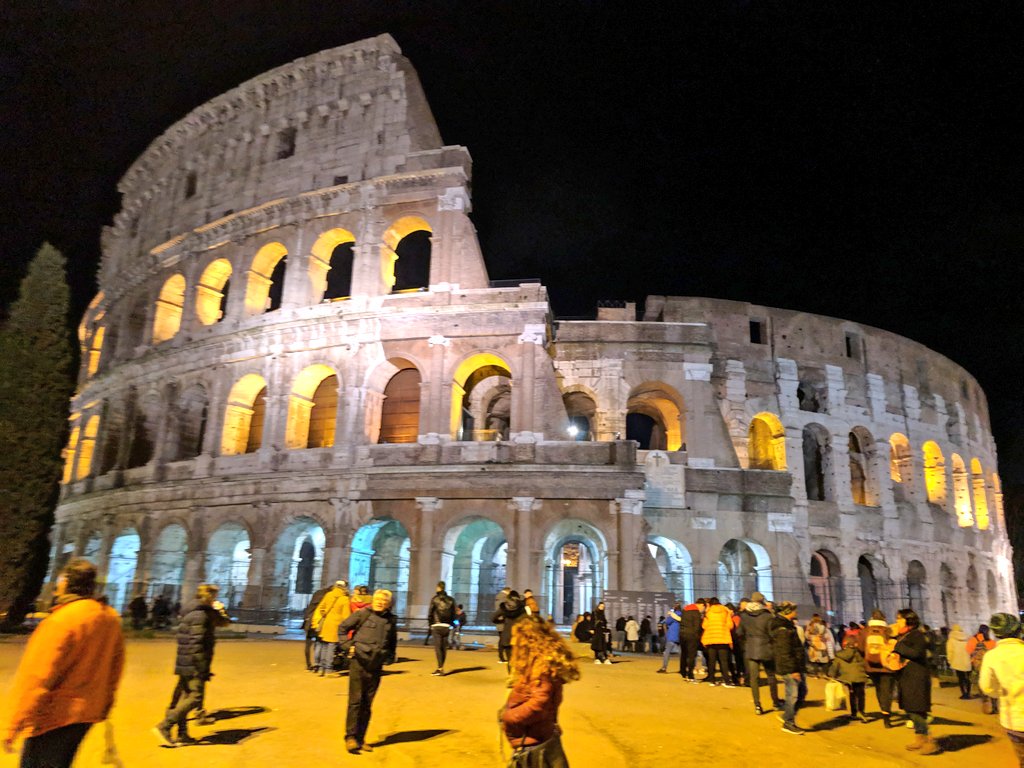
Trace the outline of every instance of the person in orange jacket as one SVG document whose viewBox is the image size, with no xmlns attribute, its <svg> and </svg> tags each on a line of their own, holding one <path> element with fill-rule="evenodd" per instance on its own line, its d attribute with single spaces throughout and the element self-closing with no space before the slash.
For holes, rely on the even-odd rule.
<svg viewBox="0 0 1024 768">
<path fill-rule="evenodd" d="M 703 631 L 702 642 L 708 654 L 708 667 L 707 682 L 717 685 L 722 684 L 714 679 L 716 667 L 720 667 L 726 687 L 736 687 L 736 683 L 730 670 L 730 657 L 732 646 L 732 633 L 733 625 L 731 613 L 727 607 L 721 604 L 717 597 L 711 597 L 702 624 Z"/>
<path fill-rule="evenodd" d="M 6 700 L 8 710 L 2 737 L 5 751 L 12 752 L 15 740 L 22 734 L 26 736 L 20 765 L 66 768 L 71 765 L 80 744 L 92 724 L 105 720 L 112 707 L 124 667 L 124 643 L 119 614 L 104 602 L 94 597 L 97 575 L 96 567 L 86 559 L 75 559 L 64 568 L 56 585 L 54 610 L 39 625 L 29 639 L 14 678 L 13 688 Z"/>
</svg>

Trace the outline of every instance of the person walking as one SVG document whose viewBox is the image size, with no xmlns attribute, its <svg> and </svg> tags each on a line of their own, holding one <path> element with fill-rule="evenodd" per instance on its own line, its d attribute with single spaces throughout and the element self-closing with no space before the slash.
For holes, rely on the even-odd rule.
<svg viewBox="0 0 1024 768">
<path fill-rule="evenodd" d="M 867 673 L 874 687 L 879 707 L 883 717 L 883 723 L 886 728 L 892 728 L 892 701 L 896 678 L 894 671 L 885 665 L 884 661 L 891 651 L 895 643 L 884 613 L 877 609 L 872 612 L 871 617 L 866 626 L 857 636 L 858 647 L 864 657 Z"/>
<path fill-rule="evenodd" d="M 97 570 L 89 560 L 75 558 L 64 567 L 56 583 L 54 608 L 39 624 L 30 637 L 14 675 L 12 687 L 7 697 L 8 716 L 3 726 L 3 749 L 12 753 L 16 739 L 25 736 L 20 765 L 24 768 L 70 768 L 82 740 L 92 725 L 106 719 L 113 705 L 124 667 L 124 642 L 120 619 L 115 611 L 95 597 Z"/>
<path fill-rule="evenodd" d="M 132 599 L 128 606 L 128 611 L 131 618 L 132 628 L 136 630 L 140 630 L 144 627 L 145 621 L 149 611 L 145 596 L 140 593 Z"/>
<path fill-rule="evenodd" d="M 314 654 L 318 640 L 314 617 L 315 612 L 324 596 L 330 591 L 331 587 L 324 587 L 313 593 L 304 611 L 303 617 L 302 628 L 305 632 L 304 653 L 307 671 L 314 671 L 318 669 L 314 663 Z"/>
<path fill-rule="evenodd" d="M 456 616 L 455 602 L 445 591 L 446 586 L 444 580 L 437 583 L 435 594 L 430 603 L 428 613 L 428 621 L 430 632 L 434 639 L 435 655 L 437 663 L 437 667 L 431 675 L 443 677 L 449 638 L 452 626 Z"/>
<path fill-rule="evenodd" d="M 736 687 L 730 669 L 730 654 L 732 646 L 732 618 L 728 609 L 720 603 L 717 597 L 711 597 L 702 625 L 703 629 L 702 642 L 708 654 L 707 682 L 717 686 L 723 684 L 716 680 L 716 668 L 720 668 L 725 687 Z"/>
<path fill-rule="evenodd" d="M 782 702 L 779 698 L 771 639 L 769 629 L 773 616 L 766 604 L 763 593 L 754 592 L 741 613 L 737 633 L 742 639 L 745 649 L 745 659 L 748 683 L 751 689 L 756 715 L 763 715 L 759 690 L 761 669 L 764 669 L 772 703 L 774 709 L 778 710 L 782 708 Z"/>
<path fill-rule="evenodd" d="M 370 607 L 361 609 L 348 616 L 339 626 L 339 632 L 346 633 L 353 631 L 353 643 L 350 651 L 349 692 L 345 736 L 345 747 L 348 752 L 355 754 L 361 751 L 371 752 L 373 747 L 365 741 L 371 714 L 373 700 L 379 687 L 384 663 L 395 655 L 397 642 L 396 620 L 391 611 L 392 592 L 382 589 L 374 592 Z"/>
<path fill-rule="evenodd" d="M 954 624 L 950 629 L 946 642 L 946 657 L 949 668 L 955 672 L 960 690 L 960 699 L 971 699 L 971 676 L 972 668 L 970 656 L 967 650 L 967 638 L 960 624 Z"/>
<path fill-rule="evenodd" d="M 506 653 L 506 646 L 502 645 L 501 640 L 504 618 L 502 607 L 512 591 L 509 586 L 504 586 L 497 594 L 495 598 L 493 621 L 499 636 L 497 645 L 498 655 L 498 663 L 502 663 L 507 664 L 508 660 Z"/>
<path fill-rule="evenodd" d="M 896 642 L 893 653 L 901 658 L 906 664 L 899 673 L 898 683 L 900 704 L 913 724 L 915 739 L 905 748 L 926 756 L 940 752 L 939 744 L 929 736 L 928 717 L 931 705 L 931 677 L 929 665 L 931 650 L 931 638 L 923 631 L 918 615 L 911 609 L 900 609 L 895 626 Z"/>
<path fill-rule="evenodd" d="M 1020 767 L 1024 768 L 1024 641 L 1020 640 L 1021 626 L 1019 618 L 1009 613 L 996 613 L 989 619 L 989 626 L 996 639 L 996 646 L 985 654 L 979 674 L 979 687 L 984 695 L 998 698 L 1000 722 L 1015 750 Z"/>
<path fill-rule="evenodd" d="M 577 660 L 568 646 L 549 623 L 531 615 L 516 623 L 512 631 L 512 647 L 510 663 L 512 686 L 508 699 L 500 714 L 500 720 L 505 737 L 514 750 L 509 766 L 517 768 L 569 768 L 561 742 L 561 730 L 558 724 L 558 711 L 562 701 L 564 684 L 579 679 L 580 674 Z"/>
<path fill-rule="evenodd" d="M 228 623 L 224 607 L 216 598 L 219 591 L 217 586 L 203 583 L 197 588 L 195 605 L 184 614 L 177 631 L 177 649 L 174 672 L 178 677 L 171 704 L 163 720 L 156 726 L 155 731 L 162 742 L 169 746 L 193 744 L 196 740 L 191 737 L 187 729 L 188 713 L 201 707 L 205 685 L 212 676 L 212 662 L 215 644 L 215 629 Z M 172 732 L 177 727 L 177 736 Z"/>
<path fill-rule="evenodd" d="M 326 595 L 321 600 L 314 614 L 314 619 L 318 637 L 316 670 L 322 678 L 334 668 L 334 659 L 338 643 L 340 639 L 339 626 L 351 613 L 350 601 L 347 589 L 348 583 L 343 580 L 338 580 Z"/>
<path fill-rule="evenodd" d="M 828 675 L 844 684 L 847 690 L 847 698 L 849 702 L 851 720 L 857 719 L 864 723 L 869 722 L 865 713 L 865 685 L 869 681 L 863 657 L 857 646 L 856 637 L 846 637 L 843 642 L 842 648 L 837 652 L 828 669 Z"/>
<path fill-rule="evenodd" d="M 795 735 L 802 735 L 806 731 L 795 724 L 795 715 L 798 707 L 799 687 L 806 669 L 806 654 L 796 626 L 797 608 L 792 602 L 782 602 L 778 606 L 769 628 L 772 645 L 773 657 L 776 673 L 784 678 L 784 695 L 783 732 Z"/>
<path fill-rule="evenodd" d="M 504 664 L 508 662 L 511 645 L 511 634 L 513 623 L 526 614 L 525 602 L 516 590 L 510 590 L 505 598 L 493 615 L 492 621 L 500 627 L 499 640 L 499 659 L 504 659 Z"/>
<path fill-rule="evenodd" d="M 680 649 L 679 635 L 682 612 L 681 604 L 677 601 L 665 617 L 663 622 L 665 635 L 664 636 L 664 645 L 663 658 L 661 668 L 656 671 L 659 673 L 666 673 L 670 656 L 673 650 Z"/>
</svg>

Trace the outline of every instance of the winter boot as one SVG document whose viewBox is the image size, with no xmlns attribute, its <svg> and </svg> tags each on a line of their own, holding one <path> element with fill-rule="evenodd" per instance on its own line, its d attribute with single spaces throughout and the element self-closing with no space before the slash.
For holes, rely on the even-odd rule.
<svg viewBox="0 0 1024 768">
<path fill-rule="evenodd" d="M 922 755 L 932 755 L 940 752 L 941 748 L 937 742 L 929 736 L 924 736 L 924 742 L 918 752 Z"/>
<path fill-rule="evenodd" d="M 914 740 L 909 744 L 904 748 L 911 751 L 918 751 L 922 749 L 928 740 L 927 736 L 920 734 L 915 734 Z"/>
</svg>

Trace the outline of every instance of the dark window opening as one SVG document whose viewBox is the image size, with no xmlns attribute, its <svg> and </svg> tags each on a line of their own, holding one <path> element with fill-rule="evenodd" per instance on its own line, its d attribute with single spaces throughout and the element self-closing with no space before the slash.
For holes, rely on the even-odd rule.
<svg viewBox="0 0 1024 768">
<path fill-rule="evenodd" d="M 278 134 L 278 138 L 277 159 L 284 159 L 292 156 L 295 151 L 297 128 L 290 127 L 282 130 Z"/>
<path fill-rule="evenodd" d="M 759 320 L 749 320 L 749 326 L 750 342 L 754 344 L 766 344 L 764 322 Z"/>
<path fill-rule="evenodd" d="M 333 183 L 335 186 L 344 184 L 348 183 L 349 179 L 348 175 L 335 175 Z"/>
<path fill-rule="evenodd" d="M 395 264 L 395 281 L 393 291 L 399 291 L 427 287 L 429 283 L 430 260 L 431 252 L 431 232 L 423 230 L 413 232 L 403 238 L 397 246 L 396 251 L 398 258 Z"/>
<path fill-rule="evenodd" d="M 286 257 L 282 257 L 275 266 L 270 276 L 271 282 L 268 293 L 267 307 L 266 311 L 274 311 L 280 308 L 282 299 L 286 268 Z"/>
<path fill-rule="evenodd" d="M 861 341 L 859 336 L 854 333 L 845 333 L 845 351 L 846 357 L 857 360 L 861 360 Z"/>
<path fill-rule="evenodd" d="M 330 260 L 327 275 L 327 284 L 323 299 L 327 300 L 347 297 L 351 295 L 351 285 L 354 243 L 349 242 L 340 244 L 333 250 Z"/>
<path fill-rule="evenodd" d="M 197 189 L 197 174 L 194 172 L 189 172 L 186 177 L 185 198 L 189 199 L 195 196 Z"/>
<path fill-rule="evenodd" d="M 218 321 L 222 319 L 226 316 L 228 307 L 228 300 L 230 284 L 230 279 L 227 279 L 221 289 L 221 296 L 220 300 Z"/>
</svg>

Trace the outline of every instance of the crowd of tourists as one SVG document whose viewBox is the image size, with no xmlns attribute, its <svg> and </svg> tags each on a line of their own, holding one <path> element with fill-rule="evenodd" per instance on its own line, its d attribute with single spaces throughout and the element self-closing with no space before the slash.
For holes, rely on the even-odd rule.
<svg viewBox="0 0 1024 768">
<path fill-rule="evenodd" d="M 661 653 L 658 673 L 667 674 L 673 653 L 679 656 L 678 672 L 685 682 L 708 687 L 749 687 L 756 716 L 769 710 L 760 693 L 763 686 L 786 734 L 805 734 L 795 719 L 808 694 L 807 677 L 824 677 L 827 708 L 848 708 L 850 722 L 869 722 L 865 689 L 873 686 L 881 721 L 887 729 L 904 722 L 915 731 L 907 749 L 926 756 L 941 750 L 930 734 L 932 682 L 939 669 L 955 672 L 962 699 L 981 695 L 985 712 L 997 714 L 1024 767 L 1024 646 L 1019 615 L 996 613 L 970 637 L 958 626 L 932 632 L 911 608 L 899 610 L 892 623 L 877 609 L 866 621 L 832 628 L 816 613 L 803 623 L 793 602 L 771 603 L 758 591 L 734 605 L 709 596 L 683 606 L 679 601 L 659 621 L 627 615 L 610 622 L 604 602 L 576 618 L 565 640 L 550 617 L 543 617 L 532 591 L 505 588 L 497 595 L 491 620 L 498 631 L 497 661 L 507 667 L 508 698 L 498 714 L 505 741 L 512 748 L 511 766 L 567 768 L 558 719 L 564 684 L 580 678 L 580 659 L 592 656 L 595 664 L 610 664 L 622 653 Z M 21 766 L 70 766 L 81 741 L 92 724 L 105 720 L 112 706 L 125 661 L 121 619 L 96 592 L 96 568 L 80 558 L 69 563 L 58 580 L 53 609 L 31 636 L 16 674 L 2 733 L 3 747 L 11 752 L 16 738 L 25 737 Z M 397 628 L 390 591 L 337 582 L 313 595 L 304 616 L 306 668 L 320 675 L 347 674 L 349 691 L 344 744 L 353 755 L 375 748 L 366 738 L 373 703 L 385 665 L 396 660 Z M 176 678 L 170 704 L 154 731 L 162 745 L 177 747 L 197 743 L 188 731 L 188 721 L 213 722 L 202 707 L 212 668 L 216 629 L 230 622 L 215 585 L 203 584 L 182 612 L 177 629 Z M 434 676 L 443 677 L 449 647 L 458 647 L 467 614 L 439 581 L 425 617 L 435 652 Z"/>
</svg>

